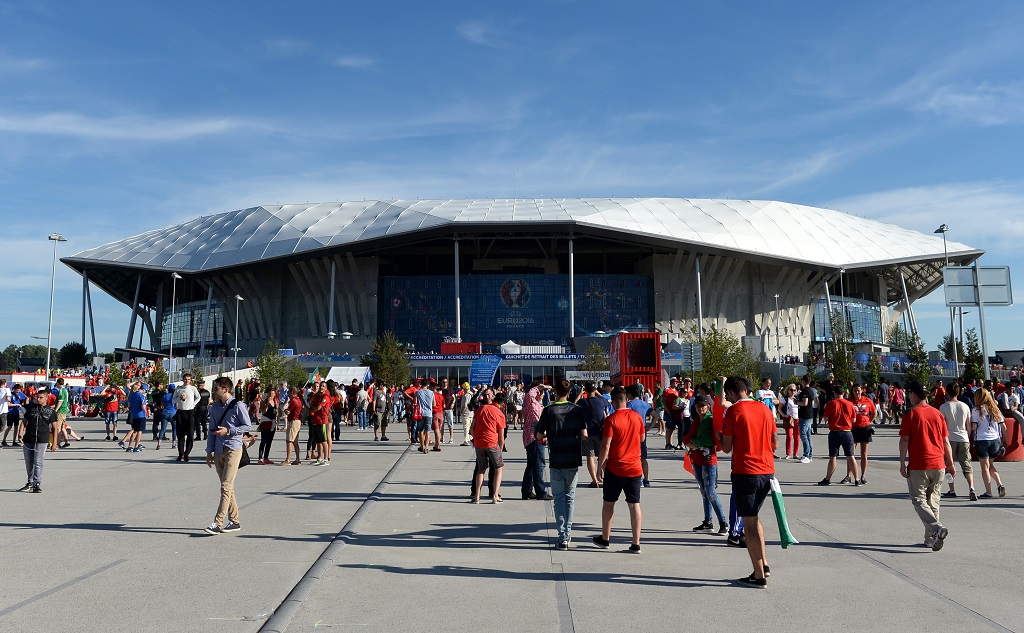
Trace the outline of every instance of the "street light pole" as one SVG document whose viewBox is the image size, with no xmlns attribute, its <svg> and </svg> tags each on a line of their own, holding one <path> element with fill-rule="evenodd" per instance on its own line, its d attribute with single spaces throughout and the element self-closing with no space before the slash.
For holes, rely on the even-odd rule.
<svg viewBox="0 0 1024 633">
<path fill-rule="evenodd" d="M 176 272 L 172 272 L 172 304 L 170 324 L 169 349 L 169 382 L 175 380 L 174 375 L 173 338 L 174 334 L 175 308 L 176 298 L 176 280 L 183 278 Z"/>
<path fill-rule="evenodd" d="M 954 376 L 959 375 L 959 363 L 957 345 L 955 334 L 955 314 L 956 308 L 950 307 L 950 339 L 954 363 Z M 949 267 L 946 233 L 951 229 L 947 224 L 943 223 L 933 232 L 942 235 L 944 252 L 944 263 L 945 267 Z"/>
<path fill-rule="evenodd" d="M 51 233 L 48 237 L 49 240 L 54 242 L 53 255 L 53 262 L 51 276 L 51 291 L 49 309 L 48 329 L 46 353 L 46 381 L 48 384 L 50 377 L 51 346 L 52 342 L 52 320 L 54 299 L 55 281 L 55 271 L 57 252 L 57 242 L 68 241 L 60 233 Z"/>
<path fill-rule="evenodd" d="M 779 294 L 775 293 L 774 295 L 776 311 L 775 309 L 776 341 L 778 371 L 778 384 L 781 386 L 783 378 L 782 376 L 781 361 L 781 343 L 779 327 Z"/>
<path fill-rule="evenodd" d="M 245 300 L 239 295 L 237 293 L 235 297 L 236 301 L 235 335 L 233 351 L 234 351 L 233 376 L 233 380 L 237 381 L 237 367 L 238 345 L 239 305 L 240 302 Z"/>
</svg>

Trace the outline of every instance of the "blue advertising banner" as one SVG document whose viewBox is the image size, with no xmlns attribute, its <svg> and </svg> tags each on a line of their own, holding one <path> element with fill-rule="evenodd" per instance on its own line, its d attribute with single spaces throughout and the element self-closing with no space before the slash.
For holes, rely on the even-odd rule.
<svg viewBox="0 0 1024 633">
<path fill-rule="evenodd" d="M 575 333 L 569 333 L 569 276 L 558 274 L 478 274 L 462 276 L 460 280 L 460 296 L 462 308 L 461 337 L 463 341 L 482 342 L 485 351 L 496 352 L 499 346 L 510 339 L 522 344 L 563 345 L 570 336 L 593 336 L 598 332 L 647 331 L 653 328 L 653 282 L 649 275 L 575 275 Z M 446 276 L 381 277 L 378 286 L 378 331 L 392 331 L 400 341 L 414 344 L 418 354 L 434 355 L 445 338 L 455 335 L 455 277 Z"/>
<path fill-rule="evenodd" d="M 469 381 L 471 385 L 477 385 L 482 384 L 491 385 L 502 360 L 500 356 L 484 355 L 473 361 L 470 367 L 470 374 Z"/>
</svg>

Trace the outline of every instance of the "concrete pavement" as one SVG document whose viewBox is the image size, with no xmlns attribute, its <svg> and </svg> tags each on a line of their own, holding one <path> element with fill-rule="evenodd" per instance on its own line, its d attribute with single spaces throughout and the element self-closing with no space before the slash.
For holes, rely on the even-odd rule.
<svg viewBox="0 0 1024 633">
<path fill-rule="evenodd" d="M 578 488 L 573 549 L 556 552 L 551 503 L 521 500 L 519 488 L 525 457 L 518 431 L 510 433 L 501 505 L 467 503 L 471 448 L 446 445 L 441 453 L 421 454 L 409 449 L 396 429 L 389 444 L 373 443 L 371 433 L 347 429 L 331 467 L 249 466 L 238 475 L 242 531 L 210 538 L 200 531 L 211 520 L 218 498 L 217 477 L 199 461 L 178 465 L 168 449 L 128 454 L 101 440 L 100 423 L 81 420 L 74 427 L 88 439 L 47 457 L 43 495 L 1 492 L 0 551 L 9 580 L 0 596 L 0 628 L 13 631 L 57 629 L 120 631 L 264 630 L 477 631 L 495 626 L 514 631 L 605 631 L 686 628 L 732 631 L 744 626 L 772 630 L 872 629 L 1024 631 L 1020 602 L 1021 535 L 1024 530 L 1024 469 L 1021 464 L 999 464 L 1009 496 L 985 502 L 943 499 L 942 521 L 951 529 L 945 548 L 936 554 L 918 545 L 923 532 L 898 471 L 896 429 L 882 426 L 875 438 L 865 487 L 813 485 L 825 474 L 825 460 L 777 463 L 793 533 L 802 543 L 782 551 L 770 502 L 763 511 L 772 575 L 767 590 L 739 586 L 734 580 L 751 572 L 745 550 L 725 547 L 724 538 L 689 531 L 702 519 L 699 492 L 678 456 L 650 441 L 653 488 L 643 489 L 643 554 L 629 555 L 627 506 L 618 504 L 611 549 L 602 551 L 589 544 L 600 523 L 600 489 Z M 25 482 L 20 450 L 0 449 L 0 478 L 11 492 Z M 817 435 L 815 450 L 825 452 L 825 435 Z M 283 444 L 278 438 L 274 456 L 283 458 Z M 718 493 L 728 500 L 727 480 Z"/>
</svg>

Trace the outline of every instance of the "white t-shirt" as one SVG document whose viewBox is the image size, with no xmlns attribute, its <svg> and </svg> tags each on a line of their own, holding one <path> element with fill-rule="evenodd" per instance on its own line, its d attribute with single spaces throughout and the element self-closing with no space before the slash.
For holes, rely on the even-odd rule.
<svg viewBox="0 0 1024 633">
<path fill-rule="evenodd" d="M 798 418 L 799 412 L 799 408 L 795 398 L 785 398 L 785 416 L 792 418 Z"/>
<path fill-rule="evenodd" d="M 967 424 L 971 417 L 971 411 L 967 404 L 958 401 L 947 401 L 940 406 L 939 410 L 943 415 L 946 421 L 949 434 L 949 441 L 954 442 L 961 442 L 965 443 L 969 442 L 969 436 L 967 428 Z"/>
<path fill-rule="evenodd" d="M 777 399 L 776 394 L 770 389 L 760 389 L 756 391 L 756 399 L 763 402 L 771 409 L 774 416 L 775 406 Z"/>
<path fill-rule="evenodd" d="M 971 421 L 978 425 L 975 438 L 977 440 L 983 441 L 1000 439 L 1001 436 L 999 431 L 998 424 L 1003 421 L 1001 415 L 997 421 L 991 417 L 987 411 L 983 413 L 980 408 L 975 408 L 971 416 Z"/>
<path fill-rule="evenodd" d="M 176 388 L 173 396 L 175 404 L 178 409 L 188 411 L 194 409 L 200 398 L 198 390 L 194 385 L 189 384 L 180 386 Z M 181 398 L 184 394 L 184 399 Z"/>
<path fill-rule="evenodd" d="M 12 392 L 8 387 L 4 386 L 5 387 L 0 387 L 0 414 L 4 414 L 8 413 L 9 409 L 9 403 L 12 398 Z"/>
</svg>

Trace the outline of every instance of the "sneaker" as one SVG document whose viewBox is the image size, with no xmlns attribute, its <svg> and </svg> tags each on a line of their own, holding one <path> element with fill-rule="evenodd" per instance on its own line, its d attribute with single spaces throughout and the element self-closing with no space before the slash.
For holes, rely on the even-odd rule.
<svg viewBox="0 0 1024 633">
<path fill-rule="evenodd" d="M 8 447 L 8 443 L 6 441 L 2 441 L 1 443 L 0 441 L 0 447 Z M 109 437 L 108 438 L 109 440 Z"/>
<path fill-rule="evenodd" d="M 429 450 L 431 450 L 433 452 L 441 452 L 441 448 L 439 446 L 435 446 Z"/>
<path fill-rule="evenodd" d="M 216 535 L 224 533 L 224 530 L 220 526 L 215 523 L 213 523 L 210 525 L 203 529 L 207 534 Z"/>
<path fill-rule="evenodd" d="M 275 465 L 275 462 L 272 461 L 268 459 L 265 459 L 264 462 L 265 465 Z"/>
<path fill-rule="evenodd" d="M 118 446 L 121 448 L 125 448 L 124 442 L 123 441 L 119 441 L 121 442 L 118 442 Z"/>
<path fill-rule="evenodd" d="M 473 498 L 470 498 L 470 503 L 473 504 L 479 504 L 480 502 L 479 498 L 475 497 L 471 497 Z"/>
<path fill-rule="evenodd" d="M 998 495 L 1001 498 L 1006 496 L 1006 490 L 1004 486 L 1003 485 L 999 485 L 997 489 Z"/>
<path fill-rule="evenodd" d="M 389 438 L 385 436 L 381 436 L 381 437 L 380 441 L 384 442 L 385 441 L 389 441 Z"/>
<path fill-rule="evenodd" d="M 714 530 L 713 524 L 709 521 L 705 521 L 691 530 L 696 533 L 712 533 Z"/>
<path fill-rule="evenodd" d="M 593 542 L 598 548 L 605 549 L 609 548 L 610 544 L 610 541 L 604 539 L 600 536 L 595 536 L 591 538 Z"/>
<path fill-rule="evenodd" d="M 119 441 L 117 436 L 115 434 L 112 438 L 112 441 L 118 442 Z"/>
<path fill-rule="evenodd" d="M 840 482 L 840 484 L 846 484 L 851 483 L 851 477 L 849 476 L 845 476 Z"/>
<path fill-rule="evenodd" d="M 639 544 L 631 544 L 629 548 L 629 552 L 631 553 L 640 554 L 641 552 L 641 548 Z"/>
<path fill-rule="evenodd" d="M 728 537 L 727 541 L 727 545 L 731 547 L 743 548 L 747 548 L 746 542 L 744 537 L 740 535 L 733 535 Z"/>
<path fill-rule="evenodd" d="M 853 485 L 855 485 L 857 487 L 861 486 L 862 484 L 861 480 L 854 480 Z"/>
<path fill-rule="evenodd" d="M 990 499 L 994 497 L 990 494 L 990 493 L 986 492 L 979 496 L 980 499 Z"/>
<path fill-rule="evenodd" d="M 30 482 L 25 484 L 25 485 L 18 489 L 18 492 L 24 492 L 29 490 L 32 486 Z"/>
<path fill-rule="evenodd" d="M 728 526 L 725 524 L 720 524 L 719 528 L 716 534 L 720 536 L 724 535 L 728 535 L 729 529 L 728 531 Z"/>
<path fill-rule="evenodd" d="M 111 440 L 111 436 L 107 435 L 105 439 L 105 441 L 109 441 Z"/>
<path fill-rule="evenodd" d="M 933 533 L 933 541 L 932 550 L 937 552 L 943 548 L 945 538 L 948 536 L 948 529 L 940 525 Z"/>
<path fill-rule="evenodd" d="M 559 541 L 556 546 L 557 550 L 567 551 L 569 548 L 568 542 L 566 541 Z"/>
<path fill-rule="evenodd" d="M 31 491 L 33 493 L 42 493 L 43 491 L 41 487 L 42 486 L 37 485 L 33 487 Z"/>
<path fill-rule="evenodd" d="M 945 492 L 941 496 L 944 498 L 957 498 L 957 494 L 952 490 Z"/>
<path fill-rule="evenodd" d="M 464 442 L 459 445 L 461 446 L 469 446 L 471 445 L 467 442 Z"/>
<path fill-rule="evenodd" d="M 647 488 L 651 487 L 651 484 L 649 480 L 643 480 L 642 485 L 644 486 L 643 487 Z"/>
<path fill-rule="evenodd" d="M 139 446 L 140 447 L 135 447 L 130 450 L 134 453 L 140 453 L 143 447 Z"/>
<path fill-rule="evenodd" d="M 297 459 L 295 461 L 291 462 L 291 465 L 301 465 L 301 461 Z"/>
<path fill-rule="evenodd" d="M 232 532 L 240 530 L 240 524 L 237 522 L 228 522 L 223 528 L 223 532 Z"/>
<path fill-rule="evenodd" d="M 749 585 L 761 587 L 766 587 L 767 583 L 767 579 L 763 578 L 759 579 L 755 578 L 753 572 L 750 576 L 743 578 L 738 579 L 738 582 Z"/>
<path fill-rule="evenodd" d="M 326 466 L 330 466 L 331 465 L 331 461 L 329 459 L 322 461 L 322 465 Z"/>
<path fill-rule="evenodd" d="M 380 438 L 376 436 L 373 439 L 373 441 L 377 442 L 381 440 L 378 439 Z"/>
<path fill-rule="evenodd" d="M 799 463 L 804 464 L 810 463 L 811 462 L 811 458 L 807 456 L 805 456 L 800 458 Z"/>
<path fill-rule="evenodd" d="M 978 499 L 976 492 L 972 489 L 969 494 L 970 501 L 977 501 Z"/>
<path fill-rule="evenodd" d="M 862 477 L 859 481 L 860 485 L 866 485 L 867 483 L 866 479 Z"/>
<path fill-rule="evenodd" d="M 817 483 L 817 485 L 822 486 L 827 486 L 831 484 L 830 480 L 828 479 L 823 479 Z"/>
<path fill-rule="evenodd" d="M 792 457 L 788 454 L 785 455 L 785 456 L 780 459 L 785 460 L 790 460 L 791 458 Z"/>
</svg>

